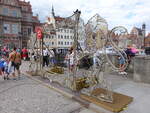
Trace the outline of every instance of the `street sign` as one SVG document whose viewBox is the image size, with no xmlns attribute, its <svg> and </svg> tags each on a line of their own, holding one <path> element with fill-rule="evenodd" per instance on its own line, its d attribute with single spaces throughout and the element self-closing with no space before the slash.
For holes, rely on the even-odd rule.
<svg viewBox="0 0 150 113">
<path fill-rule="evenodd" d="M 42 29 L 41 27 L 36 27 L 36 29 L 35 30 L 37 39 L 42 39 L 43 38 Z"/>
</svg>

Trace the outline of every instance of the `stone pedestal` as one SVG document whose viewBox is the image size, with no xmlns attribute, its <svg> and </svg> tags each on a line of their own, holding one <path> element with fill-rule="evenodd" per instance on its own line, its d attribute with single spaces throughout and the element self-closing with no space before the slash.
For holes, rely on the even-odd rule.
<svg viewBox="0 0 150 113">
<path fill-rule="evenodd" d="M 138 56 L 134 58 L 134 73 L 133 77 L 134 81 L 138 82 L 149 83 L 150 83 L 150 56 Z"/>
</svg>

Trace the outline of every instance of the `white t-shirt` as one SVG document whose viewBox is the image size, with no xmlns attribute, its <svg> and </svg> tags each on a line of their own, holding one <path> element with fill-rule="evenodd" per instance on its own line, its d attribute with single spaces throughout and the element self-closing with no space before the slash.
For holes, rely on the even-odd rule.
<svg viewBox="0 0 150 113">
<path fill-rule="evenodd" d="M 69 55 L 67 56 L 69 56 L 70 64 L 71 65 L 75 64 L 74 63 L 74 52 L 73 52 Z"/>
<path fill-rule="evenodd" d="M 43 56 L 48 56 L 49 54 L 48 50 L 43 50 Z"/>
</svg>

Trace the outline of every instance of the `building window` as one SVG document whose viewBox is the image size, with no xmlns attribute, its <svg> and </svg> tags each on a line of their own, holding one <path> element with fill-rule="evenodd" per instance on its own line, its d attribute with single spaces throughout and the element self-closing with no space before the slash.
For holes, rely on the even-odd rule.
<svg viewBox="0 0 150 113">
<path fill-rule="evenodd" d="M 24 31 L 24 36 L 27 36 L 27 31 Z"/>
<path fill-rule="evenodd" d="M 69 42 L 67 42 L 67 45 L 69 45 Z"/>
<path fill-rule="evenodd" d="M 66 36 L 63 37 L 66 39 Z"/>
<path fill-rule="evenodd" d="M 70 45 L 72 45 L 72 42 L 70 42 Z"/>
<path fill-rule="evenodd" d="M 60 38 L 60 35 L 58 35 L 58 38 Z"/>
<path fill-rule="evenodd" d="M 28 11 L 28 7 L 24 6 L 22 6 L 22 10 L 24 11 Z"/>
<path fill-rule="evenodd" d="M 53 34 L 52 36 L 52 40 L 54 38 Z"/>
<path fill-rule="evenodd" d="M 67 44 L 65 41 L 65 46 Z"/>
<path fill-rule="evenodd" d="M 3 27 L 4 33 L 8 33 L 9 35 L 10 31 L 10 24 L 4 24 Z"/>
<path fill-rule="evenodd" d="M 67 36 L 67 39 L 69 39 L 69 36 Z"/>
<path fill-rule="evenodd" d="M 65 34 L 66 32 L 66 30 L 64 29 Z"/>
<path fill-rule="evenodd" d="M 59 41 L 58 44 L 59 45 L 62 43 Z"/>
<path fill-rule="evenodd" d="M 17 24 L 13 24 L 12 27 L 12 33 L 14 34 L 18 34 L 19 30 L 18 32 L 18 25 Z"/>
<path fill-rule="evenodd" d="M 63 42 L 61 42 L 61 45 L 63 45 Z"/>
<path fill-rule="evenodd" d="M 31 35 L 31 28 L 28 28 L 28 35 Z"/>
<path fill-rule="evenodd" d="M 61 35 L 61 39 L 63 39 L 63 35 Z"/>
<path fill-rule="evenodd" d="M 8 8 L 3 8 L 3 13 L 4 15 L 8 15 Z"/>
<path fill-rule="evenodd" d="M 15 10 L 12 11 L 12 16 L 17 17 L 17 11 Z"/>
<path fill-rule="evenodd" d="M 54 45 L 54 42 L 52 42 L 52 45 Z"/>
</svg>

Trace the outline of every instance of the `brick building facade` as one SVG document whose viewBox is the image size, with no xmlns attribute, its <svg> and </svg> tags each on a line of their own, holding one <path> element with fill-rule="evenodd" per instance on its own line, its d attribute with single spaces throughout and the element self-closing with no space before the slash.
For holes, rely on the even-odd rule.
<svg viewBox="0 0 150 113">
<path fill-rule="evenodd" d="M 0 0 L 0 45 L 3 46 L 7 46 L 11 48 L 14 46 L 21 48 L 27 46 L 27 42 L 32 31 L 34 30 L 35 26 L 39 25 L 40 23 L 39 19 L 38 21 L 38 16 L 33 16 L 32 8 L 30 2 L 23 1 L 19 0 Z"/>
</svg>

